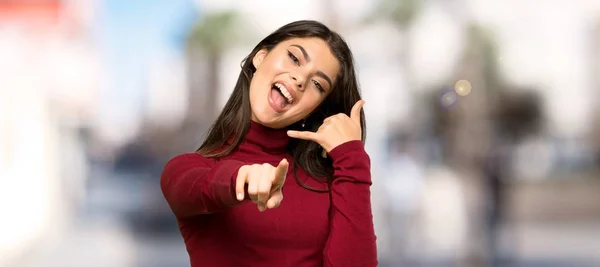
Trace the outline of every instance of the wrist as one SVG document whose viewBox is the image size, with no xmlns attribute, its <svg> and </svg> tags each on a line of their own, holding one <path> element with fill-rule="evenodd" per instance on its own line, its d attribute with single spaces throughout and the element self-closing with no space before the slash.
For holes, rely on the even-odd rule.
<svg viewBox="0 0 600 267">
<path fill-rule="evenodd" d="M 334 150 L 340 146 L 350 142 L 357 141 L 362 141 L 359 139 L 346 139 L 348 140 L 343 140 L 332 145 L 330 144 L 326 144 L 322 145 L 322 148 L 328 153 L 329 153 Z"/>
</svg>

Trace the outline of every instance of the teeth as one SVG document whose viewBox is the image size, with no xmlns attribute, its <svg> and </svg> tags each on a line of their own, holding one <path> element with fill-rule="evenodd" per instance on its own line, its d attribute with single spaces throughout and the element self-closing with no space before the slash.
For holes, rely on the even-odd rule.
<svg viewBox="0 0 600 267">
<path fill-rule="evenodd" d="M 277 87 L 284 96 L 289 104 L 290 103 L 294 100 L 293 99 L 290 93 L 286 88 L 285 86 L 279 83 L 275 83 L 275 87 Z"/>
</svg>

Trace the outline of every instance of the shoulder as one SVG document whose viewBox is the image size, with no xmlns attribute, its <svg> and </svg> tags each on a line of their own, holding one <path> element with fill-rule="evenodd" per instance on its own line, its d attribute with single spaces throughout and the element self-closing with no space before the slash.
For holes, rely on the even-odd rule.
<svg viewBox="0 0 600 267">
<path fill-rule="evenodd" d="M 185 154 L 180 154 L 174 157 L 167 161 L 165 165 L 165 169 L 169 169 L 176 168 L 183 166 L 190 166 L 188 167 L 197 166 L 209 167 L 215 164 L 215 159 L 205 157 L 197 153 L 183 153 Z"/>
</svg>

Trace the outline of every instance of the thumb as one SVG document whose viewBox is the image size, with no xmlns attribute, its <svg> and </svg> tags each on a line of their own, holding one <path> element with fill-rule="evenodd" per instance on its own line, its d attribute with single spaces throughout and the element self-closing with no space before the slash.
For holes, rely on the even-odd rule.
<svg viewBox="0 0 600 267">
<path fill-rule="evenodd" d="M 288 170 L 289 164 L 287 160 L 285 158 L 281 160 L 279 164 L 276 168 L 275 171 L 275 175 L 274 179 L 276 180 L 281 179 L 285 179 Z"/>
<path fill-rule="evenodd" d="M 365 102 L 364 100 L 360 100 L 352 107 L 350 119 L 351 118 L 354 121 L 359 124 L 361 123 L 361 110 Z"/>
</svg>

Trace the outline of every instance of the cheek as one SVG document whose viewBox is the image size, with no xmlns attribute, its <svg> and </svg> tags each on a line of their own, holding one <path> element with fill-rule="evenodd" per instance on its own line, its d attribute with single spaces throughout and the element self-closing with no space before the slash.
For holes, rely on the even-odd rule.
<svg viewBox="0 0 600 267">
<path fill-rule="evenodd" d="M 251 82 L 251 90 L 256 89 L 256 91 L 263 91 L 270 88 L 271 84 L 275 77 L 289 68 L 283 60 L 270 60 L 263 62 L 261 66 L 255 73 L 253 78 Z"/>
<path fill-rule="evenodd" d="M 254 95 L 261 94 L 270 89 L 271 81 L 269 77 L 269 73 L 267 72 L 263 69 L 264 70 L 258 71 L 256 72 L 253 77 L 250 83 L 250 86 L 249 93 L 251 97 Z"/>
<path fill-rule="evenodd" d="M 258 84 L 259 81 L 257 80 L 258 78 L 254 77 L 250 84 L 249 93 L 250 99 L 252 102 L 253 98 L 260 92 L 258 92 L 260 87 Z"/>
<path fill-rule="evenodd" d="M 312 94 L 312 93 L 303 96 L 301 107 L 302 111 L 303 114 L 307 114 L 310 113 L 320 105 L 324 99 L 319 95 L 321 94 L 316 93 Z"/>
<path fill-rule="evenodd" d="M 283 59 L 277 60 L 272 63 L 269 67 L 270 67 L 270 71 L 274 73 L 283 72 L 281 71 L 287 70 L 291 67 L 289 63 L 288 65 L 288 61 L 287 63 L 284 57 Z"/>
<path fill-rule="evenodd" d="M 253 79 L 250 84 L 249 93 L 249 99 L 251 107 L 254 111 L 256 111 L 255 109 L 260 107 L 264 105 L 263 101 L 264 102 L 266 102 L 267 88 L 263 81 L 265 79 L 262 79 L 256 75 Z"/>
<path fill-rule="evenodd" d="M 277 56 L 273 55 L 272 57 L 267 57 L 266 59 L 261 65 L 259 69 L 259 73 L 263 75 L 271 75 L 275 72 L 277 72 L 284 69 L 289 68 L 289 65 L 285 57 L 281 56 Z"/>
</svg>

